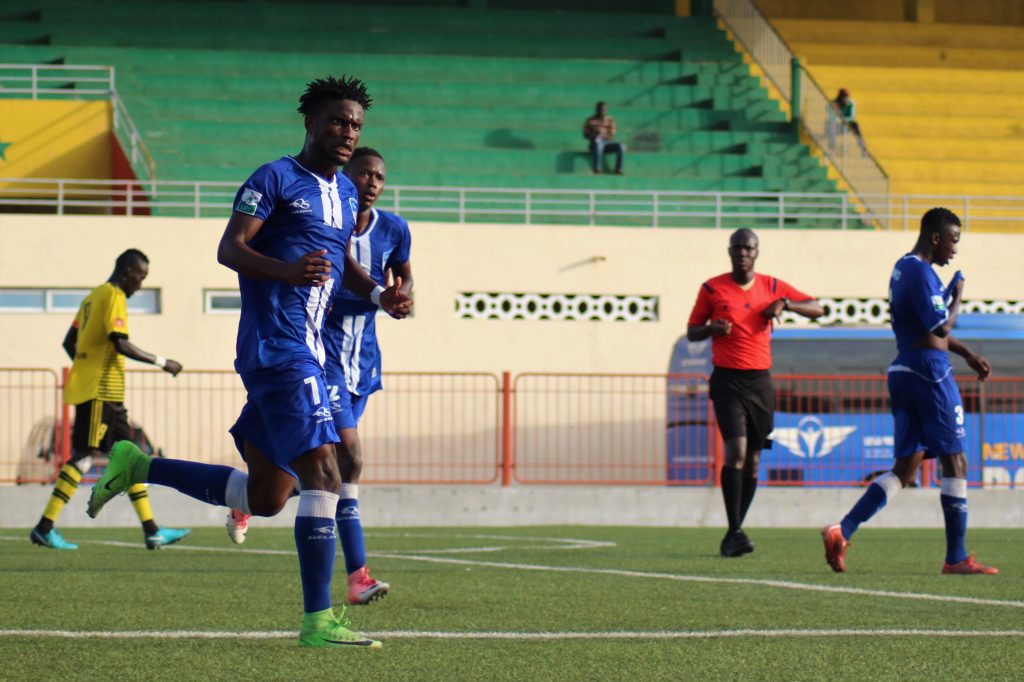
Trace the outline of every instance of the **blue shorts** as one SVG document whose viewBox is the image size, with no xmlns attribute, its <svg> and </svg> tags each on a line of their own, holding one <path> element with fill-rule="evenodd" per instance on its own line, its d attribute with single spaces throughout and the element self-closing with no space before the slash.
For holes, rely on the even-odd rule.
<svg viewBox="0 0 1024 682">
<path fill-rule="evenodd" d="M 929 350 L 916 350 L 900 354 L 888 370 L 888 385 L 895 424 L 894 431 L 894 453 L 897 458 L 906 457 L 923 450 L 927 459 L 967 451 L 965 420 L 961 397 L 953 375 L 953 370 L 945 351 Z"/>
<path fill-rule="evenodd" d="M 230 432 L 240 453 L 244 456 L 242 441 L 248 440 L 281 469 L 297 477 L 290 463 L 303 454 L 322 445 L 339 442 L 329 405 L 326 381 L 321 367 L 312 361 L 304 363 L 243 373 L 241 377 L 248 393 L 246 403 Z"/>
<path fill-rule="evenodd" d="M 331 376 L 328 379 L 328 388 L 330 399 L 330 408 L 335 422 L 335 426 L 339 434 L 343 430 L 357 428 L 360 419 L 364 412 L 369 396 L 353 394 L 348 391 L 343 377 Z"/>
</svg>

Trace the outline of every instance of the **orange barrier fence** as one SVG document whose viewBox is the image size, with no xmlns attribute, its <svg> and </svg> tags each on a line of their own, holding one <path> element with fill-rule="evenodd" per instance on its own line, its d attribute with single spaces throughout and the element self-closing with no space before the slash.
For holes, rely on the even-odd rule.
<svg viewBox="0 0 1024 682">
<path fill-rule="evenodd" d="M 63 451 L 60 441 L 59 421 L 60 399 L 60 381 L 56 373 L 48 369 L 0 369 L 0 482 L 35 483 L 54 481 L 60 465 L 56 453 Z"/>
<path fill-rule="evenodd" d="M 715 481 L 716 432 L 708 405 L 706 376 L 696 375 L 616 375 L 542 374 L 519 374 L 514 381 L 514 479 L 521 483 L 664 485 L 668 484 L 709 485 Z"/>
<path fill-rule="evenodd" d="M 385 390 L 373 396 L 359 428 L 364 460 L 363 483 L 667 485 L 716 486 L 723 451 L 704 375 L 626 374 L 384 373 Z M 884 376 L 828 376 L 776 375 L 776 428 L 773 447 L 761 453 L 761 483 L 778 486 L 861 486 L 892 465 L 893 429 Z M 245 400 L 245 391 L 234 372 L 189 370 L 174 378 L 159 371 L 128 371 L 126 377 L 129 417 L 137 428 L 136 439 L 157 454 L 211 463 L 244 466 L 227 431 Z M 49 369 L 0 369 L 0 483 L 50 483 L 69 454 L 73 409 L 60 404 L 61 379 Z M 1024 488 L 1024 377 L 959 380 L 964 405 L 960 418 L 967 432 L 968 480 L 974 486 Z M 940 474 L 930 461 L 923 469 L 919 485 L 936 485 Z"/>
</svg>

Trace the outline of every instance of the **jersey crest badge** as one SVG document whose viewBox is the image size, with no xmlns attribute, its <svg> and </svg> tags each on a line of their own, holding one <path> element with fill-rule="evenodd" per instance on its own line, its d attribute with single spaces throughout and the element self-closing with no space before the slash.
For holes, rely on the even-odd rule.
<svg viewBox="0 0 1024 682">
<path fill-rule="evenodd" d="M 262 198 L 262 194 L 246 187 L 243 191 L 238 203 L 235 208 L 236 211 L 250 215 L 255 215 L 258 205 Z"/>
</svg>

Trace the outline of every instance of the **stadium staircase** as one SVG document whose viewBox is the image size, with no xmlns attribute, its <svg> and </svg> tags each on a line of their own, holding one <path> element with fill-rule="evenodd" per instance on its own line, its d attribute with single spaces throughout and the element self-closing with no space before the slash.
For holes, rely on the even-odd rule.
<svg viewBox="0 0 1024 682">
<path fill-rule="evenodd" d="M 136 0 L 102 4 L 56 0 L 27 0 L 14 9 L 0 10 L 0 63 L 114 64 L 117 87 L 155 160 L 159 180 L 239 181 L 261 163 L 298 150 L 300 139 L 296 100 L 310 78 L 326 74 L 354 74 L 365 80 L 375 101 L 361 143 L 381 149 L 389 163 L 389 183 L 412 186 L 630 190 L 837 192 L 836 187 L 750 71 L 733 45 L 710 17 L 674 17 L 672 2 L 652 0 L 630 3 L 628 12 L 613 12 L 621 3 L 568 0 L 546 3 L 489 2 L 486 9 L 393 2 L 382 4 L 178 1 L 158 3 Z M 598 100 L 606 101 L 628 148 L 625 176 L 592 176 L 580 127 Z M 787 221 L 795 227 L 837 227 L 835 221 L 809 218 Z"/>
<path fill-rule="evenodd" d="M 1014 26 L 773 18 L 772 23 L 830 96 L 847 87 L 857 105 L 857 119 L 872 150 L 891 177 L 893 194 L 970 195 L 996 215 L 1002 202 L 992 197 L 1015 197 L 1019 208 L 1024 186 L 1024 26 Z M 1005 230 L 1024 231 L 1024 224 L 1006 223 Z"/>
</svg>

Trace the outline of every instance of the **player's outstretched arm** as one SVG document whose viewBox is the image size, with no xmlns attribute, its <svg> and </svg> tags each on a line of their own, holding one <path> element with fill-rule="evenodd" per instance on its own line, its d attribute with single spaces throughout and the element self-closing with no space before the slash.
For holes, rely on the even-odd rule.
<svg viewBox="0 0 1024 682">
<path fill-rule="evenodd" d="M 731 321 L 724 319 L 716 319 L 705 325 L 689 325 L 687 328 L 687 337 L 689 341 L 701 341 L 714 336 L 727 336 L 731 333 L 732 325 Z"/>
<path fill-rule="evenodd" d="M 820 303 L 814 299 L 810 299 L 802 301 L 793 301 L 787 298 L 780 298 L 769 305 L 762 313 L 763 317 L 770 320 L 779 318 L 783 311 L 791 311 L 812 320 L 822 316 L 824 314 L 824 310 Z"/>
<path fill-rule="evenodd" d="M 182 365 L 177 361 L 144 351 L 133 344 L 129 341 L 128 337 L 122 334 L 112 333 L 109 338 L 114 345 L 116 351 L 126 357 L 142 362 L 155 365 L 174 376 L 182 371 Z"/>
<path fill-rule="evenodd" d="M 813 320 L 818 318 L 824 315 L 824 310 L 820 303 L 815 298 L 802 301 L 788 301 L 788 309 L 806 318 Z"/>
<path fill-rule="evenodd" d="M 973 352 L 962 342 L 950 334 L 947 338 L 949 350 L 964 358 L 968 365 L 972 370 L 976 372 L 980 381 L 986 380 L 991 374 L 991 367 L 987 359 Z"/>
<path fill-rule="evenodd" d="M 411 264 L 411 261 L 407 261 L 393 268 L 393 273 L 396 278 L 401 278 L 402 283 L 400 291 L 407 297 L 411 297 L 414 282 Z"/>
<path fill-rule="evenodd" d="M 948 314 L 945 322 L 937 327 L 931 330 L 931 333 L 941 338 L 949 338 L 958 318 L 964 283 L 963 277 L 958 278 L 954 277 L 952 284 L 952 290 L 949 294 L 949 303 L 947 307 Z M 950 350 L 953 350 L 951 343 Z"/>
<path fill-rule="evenodd" d="M 411 309 L 412 301 L 408 294 L 403 292 L 404 284 L 401 276 L 396 275 L 395 283 L 388 288 L 380 287 L 354 259 L 350 253 L 346 253 L 346 265 L 342 280 L 343 286 L 353 292 L 377 305 L 391 316 L 397 319 L 405 318 Z"/>
<path fill-rule="evenodd" d="M 286 262 L 260 254 L 247 245 L 263 226 L 263 220 L 237 212 L 231 216 L 218 246 L 217 258 L 219 263 L 245 276 L 257 279 L 283 281 L 295 286 L 322 286 L 330 279 L 331 263 L 325 258 L 326 250 L 318 250 L 310 252 L 291 262 Z"/>
</svg>

